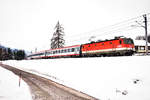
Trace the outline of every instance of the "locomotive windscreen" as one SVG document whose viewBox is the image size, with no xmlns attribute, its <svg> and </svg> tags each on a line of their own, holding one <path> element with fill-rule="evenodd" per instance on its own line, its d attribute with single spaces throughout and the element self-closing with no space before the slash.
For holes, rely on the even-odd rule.
<svg viewBox="0 0 150 100">
<path fill-rule="evenodd" d="M 133 40 L 129 38 L 124 38 L 126 39 L 122 39 L 124 40 L 124 44 L 134 44 Z"/>
</svg>

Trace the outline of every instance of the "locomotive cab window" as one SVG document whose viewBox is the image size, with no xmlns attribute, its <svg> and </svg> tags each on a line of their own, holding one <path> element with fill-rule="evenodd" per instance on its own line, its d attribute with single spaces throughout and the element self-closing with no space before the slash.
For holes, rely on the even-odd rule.
<svg viewBox="0 0 150 100">
<path fill-rule="evenodd" d="M 124 39 L 124 44 L 134 44 L 132 39 L 128 38 L 129 39 Z"/>
</svg>

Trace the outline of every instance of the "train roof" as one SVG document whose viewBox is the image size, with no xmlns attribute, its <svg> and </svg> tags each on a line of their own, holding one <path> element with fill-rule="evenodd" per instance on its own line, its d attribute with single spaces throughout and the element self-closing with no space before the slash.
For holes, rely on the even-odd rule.
<svg viewBox="0 0 150 100">
<path fill-rule="evenodd" d="M 45 50 L 46 51 L 52 50 L 56 50 L 68 48 L 79 47 L 81 45 L 74 45 L 72 46 L 68 46 L 60 48 L 53 49 Z"/>
</svg>

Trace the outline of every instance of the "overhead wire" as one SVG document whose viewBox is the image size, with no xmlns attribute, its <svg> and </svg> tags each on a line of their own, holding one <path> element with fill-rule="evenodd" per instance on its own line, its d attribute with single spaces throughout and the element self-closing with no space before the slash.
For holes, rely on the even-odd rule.
<svg viewBox="0 0 150 100">
<path fill-rule="evenodd" d="M 141 16 L 137 16 L 139 17 L 132 18 L 128 20 L 123 21 L 112 25 L 107 26 L 93 30 L 86 32 L 74 35 L 68 37 L 73 37 L 78 36 L 84 34 L 84 35 L 90 33 L 97 31 L 98 31 L 109 28 L 114 27 L 116 27 L 118 25 L 129 22 L 130 21 L 143 17 Z"/>
<path fill-rule="evenodd" d="M 125 24 L 123 24 L 120 26 L 114 27 L 110 29 L 106 29 L 102 30 L 95 32 L 97 31 L 93 32 L 92 32 L 89 34 L 87 35 L 86 33 L 85 36 L 82 38 L 86 37 L 84 38 L 89 37 L 95 35 L 93 36 L 97 36 L 104 33 L 114 30 L 114 32 L 117 30 L 121 29 L 125 27 L 132 27 L 130 26 L 134 23 L 133 22 L 129 22 Z M 79 37 L 80 37 L 80 36 L 79 35 Z"/>
<path fill-rule="evenodd" d="M 127 26 L 125 27 L 120 29 L 110 30 L 112 31 L 103 32 L 100 34 L 95 36 L 98 37 L 106 35 L 109 35 L 113 33 L 113 34 L 117 33 L 116 34 L 119 32 L 121 32 L 129 30 L 133 30 L 134 28 Z M 88 38 L 83 37 L 75 40 L 68 41 L 71 42 L 75 42 L 75 41 L 84 39 L 88 40 Z M 102 39 L 101 37 L 100 39 Z M 127 30 L 127 28 L 128 28 L 128 29 Z"/>
<path fill-rule="evenodd" d="M 136 26 L 136 21 L 141 22 L 139 21 L 143 22 L 143 15 L 141 16 L 137 16 L 139 17 L 132 18 L 128 20 L 123 21 L 115 24 L 111 25 L 101 28 L 97 29 L 87 32 L 86 32 L 79 34 L 74 35 L 67 37 L 69 39 L 66 41 L 71 42 L 77 41 L 81 40 L 79 41 L 83 40 L 87 39 L 86 40 L 92 36 L 98 37 L 104 35 L 113 34 L 111 33 L 115 34 L 115 33 L 120 31 L 120 32 L 127 28 L 131 28 L 130 30 L 134 29 L 132 28 L 131 27 L 133 26 L 130 26 L 135 24 Z M 150 13 L 147 14 L 150 15 Z M 73 39 L 76 38 L 77 37 L 77 39 Z M 83 33 L 83 38 L 82 36 Z M 70 37 L 70 41 L 69 40 Z"/>
</svg>

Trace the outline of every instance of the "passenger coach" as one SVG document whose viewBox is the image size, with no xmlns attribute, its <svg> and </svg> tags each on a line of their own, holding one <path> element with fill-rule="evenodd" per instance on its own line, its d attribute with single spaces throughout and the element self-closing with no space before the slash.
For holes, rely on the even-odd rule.
<svg viewBox="0 0 150 100">
<path fill-rule="evenodd" d="M 29 59 L 39 59 L 54 58 L 69 57 L 79 57 L 80 55 L 80 45 L 73 45 L 75 46 L 70 46 L 62 48 L 52 49 L 39 52 L 32 54 L 26 57 Z"/>
<path fill-rule="evenodd" d="M 78 57 L 80 54 L 80 45 L 74 45 L 76 46 L 71 46 L 62 48 L 47 50 L 45 52 L 45 58 L 53 58 L 66 57 Z"/>
</svg>

